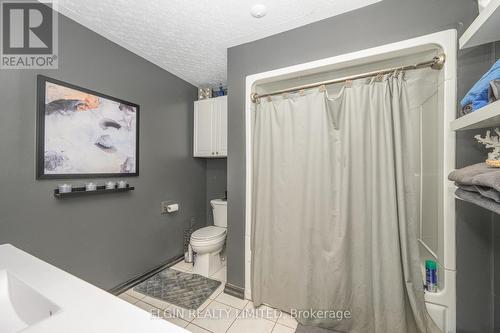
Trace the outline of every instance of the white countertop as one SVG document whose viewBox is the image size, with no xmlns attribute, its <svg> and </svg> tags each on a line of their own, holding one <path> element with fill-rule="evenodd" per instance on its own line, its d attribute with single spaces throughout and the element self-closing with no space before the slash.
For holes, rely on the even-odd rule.
<svg viewBox="0 0 500 333">
<path fill-rule="evenodd" d="M 117 297 L 47 263 L 9 244 L 0 245 L 0 270 L 5 269 L 59 306 L 62 309 L 52 316 L 24 330 L 27 333 L 106 333 L 117 332 L 124 333 L 129 332 L 154 333 L 158 332 L 187 333 L 188 331 L 162 319 L 152 319 L 150 313 L 126 302 Z"/>
</svg>

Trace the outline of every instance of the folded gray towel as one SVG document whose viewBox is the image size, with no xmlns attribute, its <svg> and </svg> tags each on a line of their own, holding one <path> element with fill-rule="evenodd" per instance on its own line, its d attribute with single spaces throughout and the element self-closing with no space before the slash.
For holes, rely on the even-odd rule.
<svg viewBox="0 0 500 333">
<path fill-rule="evenodd" d="M 491 188 L 497 191 L 500 191 L 500 169 L 496 168 L 491 168 L 496 171 L 475 175 L 472 179 L 472 184 L 478 186 Z"/>
<path fill-rule="evenodd" d="M 500 192 L 496 190 L 489 187 L 473 185 L 468 185 L 460 184 L 455 182 L 455 185 L 461 189 L 465 191 L 467 191 L 481 194 L 481 195 L 491 199 L 499 203 L 500 203 Z"/>
<path fill-rule="evenodd" d="M 485 197 L 493 200 L 496 202 L 500 203 L 500 192 L 499 192 L 496 190 L 489 187 L 481 186 L 475 186 L 476 189 L 478 193 Z"/>
<path fill-rule="evenodd" d="M 478 189 L 473 185 L 469 185 L 461 184 L 457 182 L 455 182 L 455 185 L 463 190 L 471 192 L 474 192 L 479 193 Z"/>
<path fill-rule="evenodd" d="M 500 203 L 495 202 L 495 201 L 485 197 L 478 193 L 463 190 L 459 188 L 456 190 L 455 195 L 462 200 L 470 202 L 478 206 L 482 207 L 491 211 L 495 213 L 500 214 Z"/>
<path fill-rule="evenodd" d="M 461 185 L 474 185 L 473 180 L 476 176 L 493 172 L 500 172 L 500 169 L 488 167 L 485 163 L 480 163 L 469 166 L 455 170 L 449 174 L 448 179 L 457 183 Z M 482 185 L 481 183 L 477 185 Z"/>
</svg>

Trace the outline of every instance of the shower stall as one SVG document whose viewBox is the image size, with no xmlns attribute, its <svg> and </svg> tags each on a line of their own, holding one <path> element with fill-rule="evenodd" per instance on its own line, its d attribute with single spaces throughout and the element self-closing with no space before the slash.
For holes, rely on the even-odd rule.
<svg viewBox="0 0 500 333">
<path fill-rule="evenodd" d="M 442 68 L 437 70 L 428 67 L 405 72 L 411 115 L 412 130 L 416 140 L 413 148 L 415 164 L 413 179 L 418 185 L 417 193 L 418 199 L 417 210 L 418 232 L 417 238 L 419 249 L 421 267 L 424 271 L 424 261 L 430 259 L 438 263 L 438 289 L 436 293 L 425 292 L 425 305 L 430 316 L 443 332 L 455 332 L 456 323 L 455 258 L 455 214 L 454 185 L 447 180 L 447 174 L 455 168 L 455 137 L 449 126 L 450 122 L 455 119 L 456 101 L 456 45 L 457 35 L 455 29 L 441 32 L 325 59 L 248 76 L 246 82 L 246 178 L 245 297 L 253 300 L 252 287 L 252 246 L 253 192 L 253 162 L 256 157 L 253 142 L 252 114 L 256 111 L 255 94 L 262 96 L 273 92 L 286 90 L 291 87 L 312 85 L 315 83 L 349 77 L 354 77 L 388 68 L 402 68 L 409 65 L 427 62 L 434 57 L 444 54 L 446 59 Z M 344 80 L 324 86 L 329 96 L 336 96 L 346 84 Z"/>
</svg>

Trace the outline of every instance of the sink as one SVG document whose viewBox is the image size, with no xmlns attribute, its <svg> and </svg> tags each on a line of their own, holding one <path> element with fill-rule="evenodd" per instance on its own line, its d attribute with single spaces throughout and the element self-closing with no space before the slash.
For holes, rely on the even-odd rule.
<svg viewBox="0 0 500 333">
<path fill-rule="evenodd" d="M 5 333 L 15 333 L 27 328 L 41 321 L 50 317 L 60 310 L 60 308 L 41 294 L 13 275 L 6 270 L 0 270 L 0 332 Z"/>
</svg>

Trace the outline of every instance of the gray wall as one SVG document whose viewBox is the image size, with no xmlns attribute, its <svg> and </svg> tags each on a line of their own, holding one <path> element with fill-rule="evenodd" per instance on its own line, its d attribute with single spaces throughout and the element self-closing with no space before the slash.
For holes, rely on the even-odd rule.
<svg viewBox="0 0 500 333">
<path fill-rule="evenodd" d="M 59 37 L 60 57 L 59 70 L 36 71 L 32 70 L 0 70 L 0 99 L 1 103 L 0 122 L 0 243 L 10 243 L 35 255 L 96 285 L 108 289 L 150 269 L 182 253 L 182 231 L 187 225 L 190 217 L 195 216 L 204 225 L 206 213 L 206 161 L 192 158 L 192 133 L 193 101 L 198 95 L 195 87 L 72 21 L 60 15 Z M 35 139 L 36 77 L 39 73 L 136 103 L 141 106 L 140 177 L 127 179 L 137 189 L 130 193 L 93 196 L 59 200 L 54 198 L 52 193 L 58 181 L 35 181 Z M 160 215 L 160 200 L 177 200 L 181 206 L 180 212 L 172 216 Z"/>
<path fill-rule="evenodd" d="M 468 26 L 477 14 L 477 6 L 474 0 L 385 0 L 371 6 L 250 43 L 228 49 L 228 69 L 229 111 L 228 196 L 228 239 L 227 243 L 228 263 L 228 284 L 244 287 L 244 241 L 245 183 L 245 128 L 244 123 L 245 79 L 247 75 L 333 56 L 422 35 L 450 28 L 457 28 L 462 32 L 462 26 Z"/>
<path fill-rule="evenodd" d="M 224 197 L 227 186 L 227 158 L 222 159 L 207 159 L 206 166 L 206 196 L 207 200 L 206 208 L 207 206 L 206 223 L 208 225 L 214 225 L 212 210 L 210 204 L 210 200 Z"/>
</svg>

